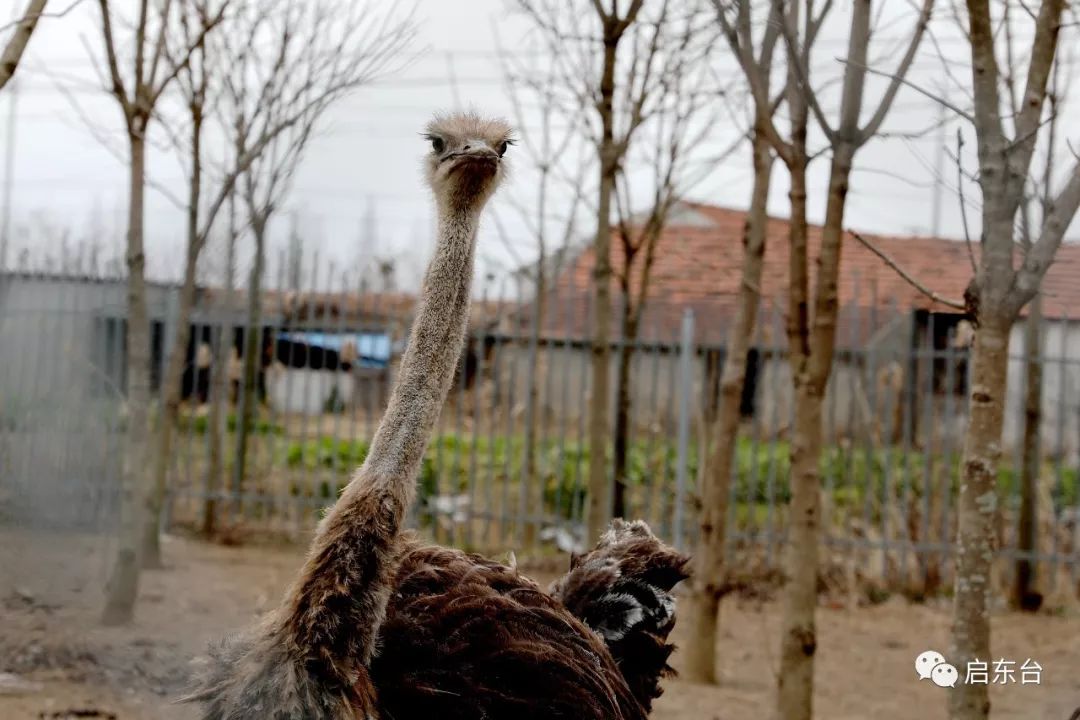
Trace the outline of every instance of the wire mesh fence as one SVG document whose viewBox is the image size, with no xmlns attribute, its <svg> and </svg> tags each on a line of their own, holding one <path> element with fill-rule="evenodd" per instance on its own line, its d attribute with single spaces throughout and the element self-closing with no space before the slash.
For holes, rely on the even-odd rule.
<svg viewBox="0 0 1080 720">
<path fill-rule="evenodd" d="M 551 552 L 581 549 L 590 453 L 604 451 L 611 497 L 621 484 L 627 516 L 645 518 L 661 536 L 690 549 L 696 540 L 697 498 L 719 403 L 729 308 L 725 303 L 649 303 L 634 337 L 617 336 L 611 344 L 610 443 L 598 451 L 586 443 L 592 381 L 589 290 L 562 286 L 543 295 L 542 311 L 523 288 L 515 298 L 490 288 L 474 307 L 467 346 L 422 469 L 413 522 L 440 541 L 483 551 Z M 186 347 L 176 439 L 169 461 L 164 527 L 303 537 L 361 463 L 385 405 L 409 324 L 413 299 L 398 293 L 367 293 L 327 269 L 316 268 L 305 290 L 263 292 L 258 320 L 251 323 L 245 294 L 200 289 Z M 825 571 L 844 579 L 929 593 L 949 586 L 965 422 L 970 328 L 961 316 L 896 305 L 871 290 L 840 310 L 835 361 L 826 399 L 820 464 Z M 102 547 L 112 542 L 124 420 L 125 308 L 123 279 L 9 274 L 0 276 L 0 506 L 2 526 L 90 533 Z M 1066 316 L 1041 323 L 1041 347 L 1032 355 L 1042 371 L 1038 431 L 1024 440 L 1027 363 L 1021 327 L 1013 330 L 999 488 L 998 539 L 1004 583 L 1013 557 L 1031 557 L 1050 583 L 1075 587 L 1080 547 L 1078 452 L 1080 444 L 1080 327 Z M 790 437 L 793 397 L 781 303 L 763 302 L 746 364 L 747 387 L 739 401 L 742 418 L 732 471 L 727 537 L 730 565 L 754 573 L 779 567 L 790 497 Z M 153 388 L 160 394 L 177 327 L 176 287 L 151 285 Z M 1017 548 L 1024 458 L 1031 451 L 1039 456 L 1030 490 L 1038 519 L 1034 542 Z M 616 304 L 614 327 L 626 308 Z"/>
</svg>

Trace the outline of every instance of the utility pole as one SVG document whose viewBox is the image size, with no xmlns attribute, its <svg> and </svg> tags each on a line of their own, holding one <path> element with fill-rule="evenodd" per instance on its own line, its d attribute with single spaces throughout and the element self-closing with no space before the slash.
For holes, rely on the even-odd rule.
<svg viewBox="0 0 1080 720">
<path fill-rule="evenodd" d="M 17 101 L 20 83 L 16 77 L 9 82 L 8 99 L 8 114 L 5 153 L 4 188 L 2 209 L 0 209 L 0 273 L 7 269 L 8 253 L 10 238 L 12 203 L 12 197 L 14 182 L 14 168 L 17 113 Z"/>
<path fill-rule="evenodd" d="M 298 214 L 294 211 L 291 216 L 291 220 L 287 259 L 288 289 L 294 292 L 299 292 L 301 288 L 302 276 L 302 251 L 299 227 Z"/>
</svg>

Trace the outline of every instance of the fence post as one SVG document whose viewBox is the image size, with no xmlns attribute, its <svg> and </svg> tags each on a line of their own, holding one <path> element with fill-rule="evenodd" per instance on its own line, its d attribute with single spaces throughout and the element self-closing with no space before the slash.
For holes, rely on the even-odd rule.
<svg viewBox="0 0 1080 720">
<path fill-rule="evenodd" d="M 175 339 L 180 320 L 179 296 L 180 286 L 170 286 L 166 292 L 165 305 L 162 321 L 162 352 L 158 365 L 158 421 L 154 440 L 158 443 L 157 434 L 163 432 L 162 425 L 167 421 L 165 409 L 165 400 L 168 389 L 166 385 L 166 375 L 170 357 L 176 344 Z M 168 480 L 173 458 L 165 458 L 165 486 L 161 500 L 162 506 L 158 521 L 158 530 L 159 536 L 165 533 L 171 525 L 171 516 L 173 496 L 172 483 Z M 174 454 L 178 454 L 180 439 L 178 427 L 173 429 L 176 434 Z M 186 352 L 186 347 L 180 351 Z"/>
<path fill-rule="evenodd" d="M 679 365 L 679 388 L 677 434 L 676 479 L 676 495 L 674 503 L 673 538 L 674 545 L 678 548 L 683 549 L 685 503 L 688 466 L 688 449 L 693 382 L 694 328 L 694 314 L 692 309 L 686 308 L 682 318 Z"/>
</svg>

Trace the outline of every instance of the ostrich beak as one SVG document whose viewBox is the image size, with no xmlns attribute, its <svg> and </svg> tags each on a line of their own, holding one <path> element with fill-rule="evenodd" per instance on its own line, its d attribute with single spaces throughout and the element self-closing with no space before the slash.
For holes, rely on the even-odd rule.
<svg viewBox="0 0 1080 720">
<path fill-rule="evenodd" d="M 501 158 L 496 152 L 485 143 L 479 141 L 475 143 L 470 143 L 467 148 L 450 154 L 446 159 L 450 164 L 451 171 L 467 167 L 483 168 L 493 173 L 498 166 Z"/>
</svg>

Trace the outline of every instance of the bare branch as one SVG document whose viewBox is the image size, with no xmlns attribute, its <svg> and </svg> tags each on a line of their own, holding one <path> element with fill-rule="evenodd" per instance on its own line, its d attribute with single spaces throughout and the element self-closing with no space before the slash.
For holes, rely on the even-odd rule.
<svg viewBox="0 0 1080 720">
<path fill-rule="evenodd" d="M 411 13 L 402 17 L 393 10 L 374 15 L 360 0 L 320 0 L 316 2 L 277 0 L 273 13 L 262 7 L 242 6 L 235 18 L 239 31 L 217 34 L 224 72 L 220 120 L 232 142 L 235 166 L 228 172 L 221 191 L 211 206 L 211 212 L 223 205 L 234 182 L 243 176 L 243 194 L 251 212 L 263 220 L 278 209 L 307 146 L 327 108 L 361 86 L 389 72 L 416 35 Z"/>
<path fill-rule="evenodd" d="M 968 255 L 971 265 L 973 276 L 977 276 L 978 270 L 973 251 L 971 237 L 969 230 L 963 186 L 964 181 L 963 172 L 963 168 L 961 162 L 963 143 L 962 132 L 958 128 L 957 133 L 957 151 L 956 155 L 957 173 L 957 185 L 959 196 L 962 223 Z"/>
<path fill-rule="evenodd" d="M 1056 55 L 1061 17 L 1064 7 L 1064 0 L 1045 0 L 1041 4 L 1036 23 L 1026 85 L 1016 121 L 1015 135 L 1016 151 L 1011 153 L 1010 164 L 1013 170 L 1010 179 L 1010 206 L 1014 212 L 1019 203 L 1028 174 L 1035 147 L 1036 134 L 1040 125 L 1047 93 L 1047 86 Z"/>
<path fill-rule="evenodd" d="M 104 42 L 111 86 L 110 90 L 120 104 L 125 116 L 130 116 L 131 112 L 129 98 L 119 68 L 115 41 L 112 27 L 111 12 L 107 0 L 98 0 L 102 21 Z"/>
<path fill-rule="evenodd" d="M 1025 255 L 1024 261 L 1016 276 L 1016 288 L 1020 294 L 1016 301 L 1021 306 L 1016 308 L 1017 312 L 1032 294 L 1036 292 L 1059 247 L 1063 240 L 1065 232 L 1080 207 L 1080 159 L 1075 164 L 1069 180 L 1051 203 L 1052 210 L 1044 220 L 1039 238 Z"/>
<path fill-rule="evenodd" d="M 162 22 L 163 33 L 156 52 L 148 81 L 150 88 L 151 106 L 153 106 L 170 84 L 180 73 L 188 67 L 196 50 L 205 45 L 207 35 L 215 29 L 224 19 L 229 0 L 223 0 L 218 10 L 214 15 L 201 20 L 198 35 L 194 38 L 189 38 L 183 55 L 179 60 L 171 59 L 171 67 L 160 80 L 156 80 L 157 68 L 161 56 L 169 54 L 167 48 L 167 38 L 164 34 L 164 29 L 167 24 L 167 16 L 163 17 Z"/>
<path fill-rule="evenodd" d="M 857 232 L 849 231 L 851 235 L 867 249 L 879 258 L 905 281 L 915 289 L 933 301 L 960 310 L 965 310 L 966 306 L 964 301 L 947 298 L 929 289 L 899 265 L 883 251 Z"/>
<path fill-rule="evenodd" d="M 720 0 L 712 0 L 718 21 L 732 51 L 738 60 L 748 83 L 755 105 L 757 117 L 762 118 L 762 129 L 770 143 L 779 156 L 787 163 L 791 162 L 793 150 L 790 144 L 782 138 L 773 121 L 773 113 L 768 109 L 772 106 L 769 95 L 769 77 L 763 68 L 772 66 L 754 59 L 750 29 L 749 10 L 745 3 L 738 3 L 737 30 L 726 14 L 725 4 Z M 773 39 L 783 24 L 778 3 L 771 3 L 768 28 L 777 28 L 772 34 Z M 767 31 L 763 46 L 762 60 L 771 58 L 765 56 L 765 45 L 774 43 Z"/>
<path fill-rule="evenodd" d="M 971 49 L 975 114 L 967 118 L 976 128 L 979 157 L 985 157 L 994 153 L 1005 144 L 1005 134 L 1001 121 L 998 89 L 999 79 L 999 70 L 994 51 L 994 35 L 988 2 L 968 0 L 969 33 Z"/>
<path fill-rule="evenodd" d="M 864 127 L 859 131 L 860 143 L 864 143 L 876 134 L 884 120 L 901 85 L 908 73 L 931 17 L 934 5 L 934 0 L 924 0 L 917 24 L 912 34 L 906 53 L 900 62 L 886 91 L 876 111 Z"/>
<path fill-rule="evenodd" d="M 974 123 L 975 120 L 972 114 L 963 110 L 945 98 L 930 91 L 929 91 L 899 75 L 883 71 L 877 70 L 871 67 L 864 65 L 862 69 L 866 72 L 875 75 L 892 79 L 896 83 L 904 85 L 918 92 L 928 98 L 942 105 L 969 122 Z M 840 62 L 846 64 L 850 64 L 848 60 L 841 58 L 835 58 Z"/>
<path fill-rule="evenodd" d="M 123 166 L 127 166 L 130 161 L 129 157 L 107 136 L 101 127 L 101 123 L 93 119 L 83 108 L 69 88 L 51 78 L 56 89 L 67 101 L 83 125 L 97 142 L 116 160 Z M 147 174 L 145 180 L 147 187 L 155 190 L 172 205 L 181 210 L 186 207 L 185 203 L 164 183 Z"/>
<path fill-rule="evenodd" d="M 797 38 L 788 23 L 781 21 L 780 26 L 788 52 L 788 60 L 789 78 L 793 79 L 798 90 L 815 117 L 822 131 L 832 144 L 836 142 L 838 132 L 832 127 L 820 105 L 817 95 L 810 82 L 808 57 L 812 46 L 807 43 L 801 47 Z M 857 21 L 862 4 L 857 4 L 853 17 L 853 23 Z M 852 48 L 861 47 L 864 55 L 866 43 L 856 46 L 853 35 L 850 44 Z M 844 87 L 854 87 L 856 83 L 851 83 L 845 78 Z"/>
<path fill-rule="evenodd" d="M 28 44 L 37 22 L 42 15 L 47 0 L 30 0 L 30 5 L 20 20 L 15 22 L 16 30 L 0 55 L 0 88 L 4 87 L 14 74 L 20 60 Z"/>
<path fill-rule="evenodd" d="M 46 3 L 41 0 L 30 0 L 30 6 L 27 11 L 18 19 L 12 22 L 6 24 L 0 25 L 0 33 L 30 21 L 35 21 L 43 18 L 56 19 L 61 18 L 67 15 L 79 6 L 85 0 L 73 0 L 65 9 L 55 12 L 35 11 L 34 6 L 44 8 Z"/>
</svg>

